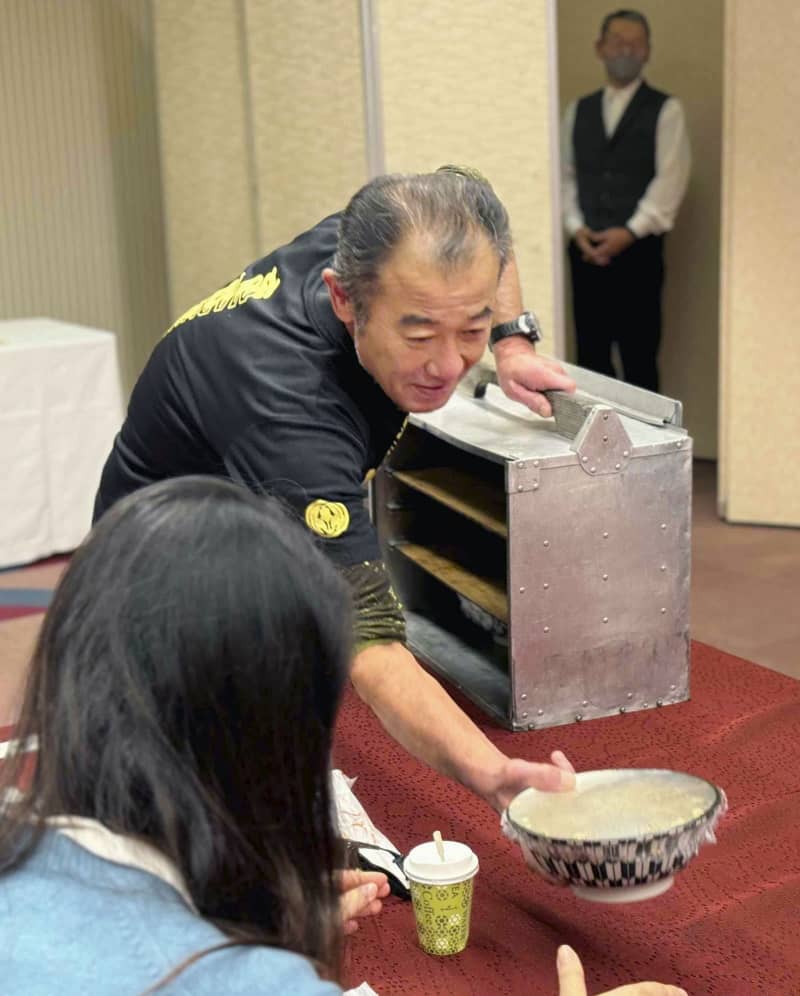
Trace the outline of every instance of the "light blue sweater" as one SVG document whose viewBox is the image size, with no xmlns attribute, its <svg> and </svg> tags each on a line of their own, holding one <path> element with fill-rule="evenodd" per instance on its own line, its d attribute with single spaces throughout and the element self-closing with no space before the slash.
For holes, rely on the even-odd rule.
<svg viewBox="0 0 800 996">
<path fill-rule="evenodd" d="M 0 990 L 4 996 L 136 996 L 169 973 L 187 956 L 226 940 L 222 932 L 190 910 L 173 887 L 150 873 L 116 864 L 96 856 L 60 834 L 49 830 L 40 846 L 21 868 L 0 877 Z M 255 996 L 333 996 L 342 992 L 339 986 L 320 980 L 310 962 L 295 954 L 265 947 L 236 947 L 202 957 L 162 991 L 169 996 L 221 996 L 228 993 Z"/>
</svg>

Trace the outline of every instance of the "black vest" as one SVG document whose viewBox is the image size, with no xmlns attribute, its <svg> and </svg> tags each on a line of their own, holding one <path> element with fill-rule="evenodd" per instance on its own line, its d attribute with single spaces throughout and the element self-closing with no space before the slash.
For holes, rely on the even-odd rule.
<svg viewBox="0 0 800 996">
<path fill-rule="evenodd" d="M 602 112 L 602 89 L 583 98 L 577 104 L 573 135 L 573 145 L 579 204 L 586 224 L 595 231 L 623 225 L 634 215 L 637 204 L 656 172 L 655 141 L 658 117 L 668 95 L 642 83 L 626 109 L 610 139 L 606 138 Z"/>
</svg>

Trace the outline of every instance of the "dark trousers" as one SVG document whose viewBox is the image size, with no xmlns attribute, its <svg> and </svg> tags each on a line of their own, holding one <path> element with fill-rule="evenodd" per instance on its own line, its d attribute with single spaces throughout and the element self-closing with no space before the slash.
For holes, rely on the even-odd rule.
<svg viewBox="0 0 800 996">
<path fill-rule="evenodd" d="M 578 365 L 610 376 L 617 376 L 611 361 L 611 344 L 617 342 L 622 363 L 623 379 L 629 383 L 654 391 L 659 389 L 657 358 L 662 326 L 661 301 L 664 274 L 663 251 L 663 237 L 649 236 L 636 242 L 604 267 L 585 262 L 574 240 L 569 243 L 569 256 L 571 265 L 573 310 L 576 332 Z"/>
</svg>

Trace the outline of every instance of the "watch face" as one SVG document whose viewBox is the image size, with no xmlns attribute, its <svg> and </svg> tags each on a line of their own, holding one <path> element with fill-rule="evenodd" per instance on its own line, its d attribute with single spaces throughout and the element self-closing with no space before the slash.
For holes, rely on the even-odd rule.
<svg viewBox="0 0 800 996">
<path fill-rule="evenodd" d="M 520 325 L 526 333 L 537 340 L 541 338 L 541 332 L 535 315 L 530 312 L 525 312 L 520 318 Z"/>
</svg>

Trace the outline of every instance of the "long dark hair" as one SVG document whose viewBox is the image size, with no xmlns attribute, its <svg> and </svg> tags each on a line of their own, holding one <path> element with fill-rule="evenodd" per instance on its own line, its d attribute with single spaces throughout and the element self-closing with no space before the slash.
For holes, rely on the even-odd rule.
<svg viewBox="0 0 800 996">
<path fill-rule="evenodd" d="M 340 932 L 333 869 L 335 853 L 328 774 L 332 729 L 347 674 L 350 652 L 350 600 L 339 575 L 275 502 L 223 481 L 192 476 L 151 485 L 118 503 L 100 522 L 74 556 L 57 589 L 34 654 L 17 736 L 39 735 L 39 754 L 30 790 L 0 818 L 0 873 L 23 863 L 45 829 L 45 818 L 62 813 L 97 819 L 112 831 L 133 835 L 153 845 L 179 868 L 198 912 L 236 941 L 269 943 L 306 955 L 334 977 L 339 971 Z M 5 785 L 14 785 L 24 760 L 18 755 L 4 774 Z"/>
</svg>

